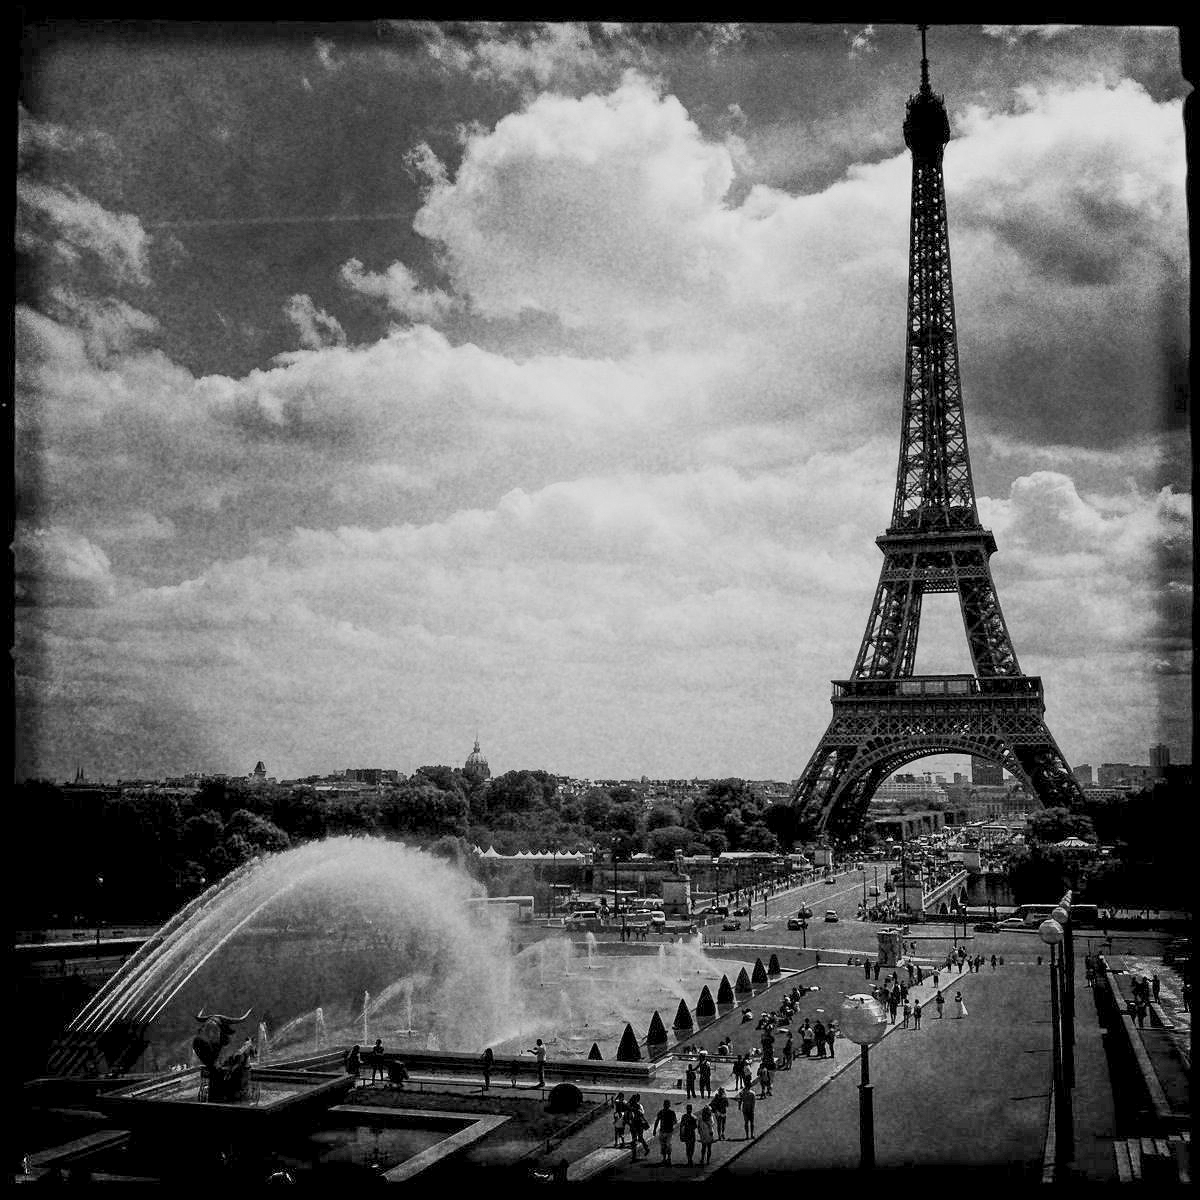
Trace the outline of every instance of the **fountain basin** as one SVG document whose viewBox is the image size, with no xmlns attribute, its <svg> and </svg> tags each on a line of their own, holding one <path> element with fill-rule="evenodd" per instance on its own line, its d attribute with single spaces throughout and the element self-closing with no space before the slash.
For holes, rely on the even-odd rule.
<svg viewBox="0 0 1200 1200">
<path fill-rule="evenodd" d="M 200 1101 L 201 1069 L 194 1068 L 124 1087 L 98 1098 L 99 1109 L 131 1131 L 190 1137 L 197 1132 L 211 1131 L 230 1138 L 253 1137 L 277 1133 L 281 1127 L 309 1122 L 345 1098 L 354 1086 L 354 1079 L 347 1075 L 273 1069 L 251 1069 L 252 1099 L 235 1103 Z"/>
</svg>

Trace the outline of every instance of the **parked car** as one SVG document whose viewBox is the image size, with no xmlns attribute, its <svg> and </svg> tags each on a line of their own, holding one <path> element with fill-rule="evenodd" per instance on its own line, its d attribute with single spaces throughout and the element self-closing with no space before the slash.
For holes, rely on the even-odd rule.
<svg viewBox="0 0 1200 1200">
<path fill-rule="evenodd" d="M 750 916 L 751 910 L 749 905 L 744 905 L 734 909 L 734 916 Z"/>
<path fill-rule="evenodd" d="M 813 917 L 813 910 L 806 905 L 797 910 L 797 917 L 803 919 L 809 919 Z"/>
<path fill-rule="evenodd" d="M 1021 929 L 1026 927 L 1025 921 L 1021 918 L 1011 917 L 1004 920 L 999 923 L 999 929 L 1005 930 L 1010 929 Z"/>
<path fill-rule="evenodd" d="M 834 910 L 831 909 L 826 911 L 824 918 L 825 922 L 835 923 L 839 921 L 838 913 Z"/>
<path fill-rule="evenodd" d="M 975 932 L 986 933 L 999 932 L 1000 926 L 997 922 L 986 921 L 977 924 L 973 927 Z"/>
<path fill-rule="evenodd" d="M 829 875 L 825 877 L 824 883 L 829 884 L 835 884 L 836 880 L 835 876 Z"/>
<path fill-rule="evenodd" d="M 804 929 L 806 925 L 802 918 L 794 917 L 787 920 L 787 929 L 790 931 L 798 931 Z"/>
<path fill-rule="evenodd" d="M 873 885 L 868 891 L 868 895 L 874 897 L 878 897 L 880 894 L 879 888 Z"/>
<path fill-rule="evenodd" d="M 724 931 L 741 930 L 741 921 L 734 917 L 730 917 L 723 922 L 722 928 Z"/>
</svg>

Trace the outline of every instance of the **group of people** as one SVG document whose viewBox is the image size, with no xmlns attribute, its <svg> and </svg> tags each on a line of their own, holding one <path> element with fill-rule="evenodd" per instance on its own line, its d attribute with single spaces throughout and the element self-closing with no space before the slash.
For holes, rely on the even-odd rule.
<svg viewBox="0 0 1200 1200">
<path fill-rule="evenodd" d="M 1152 996 L 1154 1002 L 1158 1003 L 1160 992 L 1160 981 L 1158 975 L 1154 974 L 1150 979 L 1143 975 L 1134 976 L 1131 981 L 1131 988 L 1133 996 L 1129 1004 L 1130 1013 L 1134 1018 L 1140 1028 L 1144 1028 Z"/>
<path fill-rule="evenodd" d="M 660 1163 L 672 1166 L 676 1133 L 686 1156 L 685 1166 L 709 1165 L 714 1141 L 725 1140 L 730 1100 L 724 1087 L 718 1087 L 715 1095 L 695 1113 L 693 1104 L 686 1102 L 683 1114 L 677 1114 L 668 1098 L 650 1122 L 639 1093 L 633 1093 L 627 1101 L 622 1091 L 613 1100 L 614 1148 L 624 1148 L 628 1137 L 633 1161 L 638 1161 L 640 1150 L 648 1158 L 651 1151 L 645 1137 L 647 1131 L 659 1140 Z M 737 1104 L 742 1116 L 745 1138 L 754 1138 L 755 1104 L 764 1096 L 756 1096 L 748 1081 L 737 1094 Z M 698 1164 L 695 1158 L 697 1144 L 701 1150 Z"/>
<path fill-rule="evenodd" d="M 385 1051 L 382 1039 L 377 1039 L 372 1048 L 364 1053 L 356 1043 L 344 1056 L 343 1061 L 346 1072 L 358 1081 L 364 1065 L 371 1066 L 371 1082 L 382 1081 L 388 1078 L 402 1086 L 407 1076 L 407 1071 L 402 1062 L 396 1059 L 388 1060 L 384 1058 Z"/>
</svg>

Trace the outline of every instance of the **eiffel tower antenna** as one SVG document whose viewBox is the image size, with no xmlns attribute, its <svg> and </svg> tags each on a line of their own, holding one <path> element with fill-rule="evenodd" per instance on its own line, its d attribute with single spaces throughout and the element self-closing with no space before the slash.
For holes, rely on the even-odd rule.
<svg viewBox="0 0 1200 1200">
<path fill-rule="evenodd" d="M 897 481 L 890 527 L 876 540 L 885 560 L 851 678 L 833 682 L 832 721 L 796 786 L 793 799 L 801 826 L 813 833 L 856 831 L 879 784 L 905 763 L 937 753 L 965 753 L 1000 763 L 1044 806 L 1082 802 L 1082 793 L 1045 723 L 1041 679 L 1021 673 L 990 572 L 989 558 L 997 550 L 994 535 L 980 525 L 971 473 L 960 379 L 942 162 L 951 131 L 943 99 L 931 90 L 922 24 L 921 87 L 907 102 L 902 134 L 913 158 L 905 375 Z M 922 598 L 926 592 L 957 592 L 974 673 L 970 675 L 914 675 Z"/>
</svg>

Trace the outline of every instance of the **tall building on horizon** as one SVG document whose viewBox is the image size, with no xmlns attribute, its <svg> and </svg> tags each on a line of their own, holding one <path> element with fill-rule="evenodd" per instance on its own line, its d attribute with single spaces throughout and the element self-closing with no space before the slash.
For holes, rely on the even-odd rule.
<svg viewBox="0 0 1200 1200">
<path fill-rule="evenodd" d="M 1164 777 L 1166 773 L 1165 769 L 1171 765 L 1170 749 L 1166 744 L 1158 743 L 1149 748 L 1149 759 L 1150 765 L 1156 777 Z"/>
</svg>

